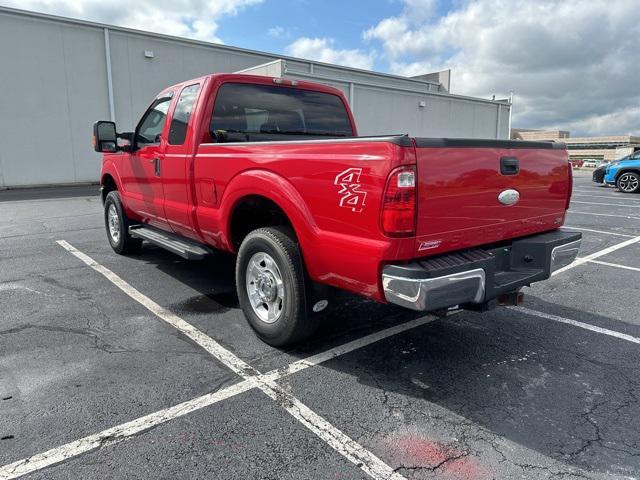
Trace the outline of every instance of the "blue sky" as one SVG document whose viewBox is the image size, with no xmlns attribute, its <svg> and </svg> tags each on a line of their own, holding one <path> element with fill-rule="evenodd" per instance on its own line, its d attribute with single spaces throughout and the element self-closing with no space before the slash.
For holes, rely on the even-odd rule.
<svg viewBox="0 0 640 480">
<path fill-rule="evenodd" d="M 637 60 L 640 31 L 640 11 L 637 0 L 338 0 L 137 0 L 133 9 L 130 0 L 0 0 L 3 5 L 196 39 L 408 76 L 446 69 L 452 69 L 452 93 L 488 98 L 495 94 L 499 99 L 514 91 L 513 126 L 525 128 L 558 128 L 571 131 L 573 135 L 640 134 L 640 64 Z"/>
<path fill-rule="evenodd" d="M 218 34 L 227 44 L 253 49 L 284 53 L 287 46 L 299 37 L 318 38 L 331 38 L 335 40 L 334 47 L 338 49 L 353 49 L 367 46 L 362 37 L 362 32 L 375 25 L 381 20 L 397 13 L 402 7 L 401 2 L 387 1 L 349 1 L 327 0 L 320 2 L 307 0 L 286 1 L 282 0 L 274 0 L 257 5 L 236 16 L 225 19 L 220 25 Z M 383 71 L 386 67 L 385 62 L 377 59 L 374 64 L 374 69 Z M 278 28 L 283 30 L 279 37 L 269 33 L 269 29 Z M 317 7 L 321 3 L 323 8 Z"/>
</svg>

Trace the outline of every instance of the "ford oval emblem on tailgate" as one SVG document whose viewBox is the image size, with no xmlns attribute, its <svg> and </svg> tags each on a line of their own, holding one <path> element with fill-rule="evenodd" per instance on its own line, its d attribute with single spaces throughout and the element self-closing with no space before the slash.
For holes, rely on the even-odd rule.
<svg viewBox="0 0 640 480">
<path fill-rule="evenodd" d="M 505 205 L 512 205 L 518 202 L 520 195 L 518 191 L 513 189 L 508 189 L 501 192 L 498 196 L 499 202 Z"/>
</svg>

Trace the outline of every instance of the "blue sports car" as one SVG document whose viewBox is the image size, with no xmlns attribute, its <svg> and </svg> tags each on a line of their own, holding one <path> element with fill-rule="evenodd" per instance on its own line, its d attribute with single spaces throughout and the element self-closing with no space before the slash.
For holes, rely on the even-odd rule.
<svg viewBox="0 0 640 480">
<path fill-rule="evenodd" d="M 603 182 L 609 185 L 615 185 L 621 192 L 628 193 L 635 193 L 640 192 L 640 150 L 628 156 L 616 161 L 612 162 L 605 167 Z M 596 181 L 594 173 L 594 181 Z"/>
</svg>

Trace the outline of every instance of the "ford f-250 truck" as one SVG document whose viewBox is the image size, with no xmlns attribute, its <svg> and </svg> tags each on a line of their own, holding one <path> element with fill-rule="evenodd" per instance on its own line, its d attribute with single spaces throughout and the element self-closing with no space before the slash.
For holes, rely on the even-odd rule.
<svg viewBox="0 0 640 480">
<path fill-rule="evenodd" d="M 280 347 L 310 336 L 333 288 L 344 289 L 381 302 L 389 302 L 422 312 L 458 306 L 483 310 L 497 303 L 513 304 L 521 299 L 520 287 L 548 278 L 553 271 L 575 260 L 582 235 L 561 230 L 572 191 L 572 178 L 566 150 L 562 144 L 519 141 L 415 138 L 404 135 L 359 137 L 347 101 L 340 91 L 323 85 L 273 78 L 231 74 L 214 74 L 169 87 L 155 98 L 132 133 L 117 133 L 114 122 L 99 121 L 94 126 L 94 150 L 103 153 L 101 182 L 108 239 L 115 253 L 126 254 L 138 251 L 144 239 L 189 259 L 200 259 L 217 249 L 237 254 L 235 275 L 239 303 L 250 325 L 264 341 Z"/>
</svg>

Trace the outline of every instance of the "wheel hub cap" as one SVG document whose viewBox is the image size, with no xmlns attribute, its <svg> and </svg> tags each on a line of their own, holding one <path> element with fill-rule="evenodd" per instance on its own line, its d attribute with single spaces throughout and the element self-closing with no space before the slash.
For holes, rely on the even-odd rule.
<svg viewBox="0 0 640 480">
<path fill-rule="evenodd" d="M 281 317 L 284 306 L 284 285 L 281 273 L 274 259 L 268 253 L 260 252 L 253 255 L 248 262 L 246 272 L 246 290 L 252 309 L 259 319 L 266 323 L 274 323 Z"/>
<path fill-rule="evenodd" d="M 271 302 L 276 299 L 277 294 L 276 281 L 272 274 L 270 272 L 266 272 L 266 273 L 259 276 L 257 282 L 257 286 L 259 295 L 262 300 Z"/>
</svg>

